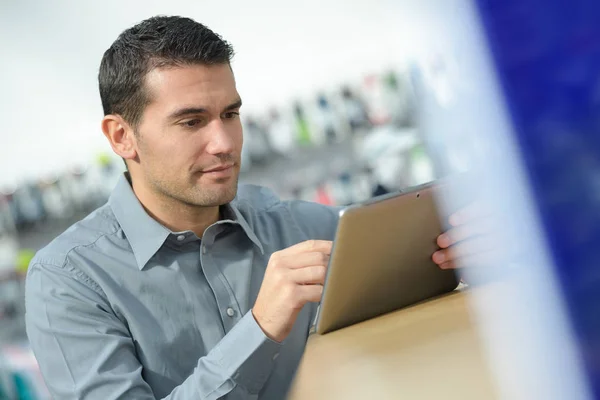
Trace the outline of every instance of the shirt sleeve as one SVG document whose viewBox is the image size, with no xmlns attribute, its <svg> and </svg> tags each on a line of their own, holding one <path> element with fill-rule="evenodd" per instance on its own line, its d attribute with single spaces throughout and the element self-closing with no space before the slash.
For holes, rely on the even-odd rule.
<svg viewBox="0 0 600 400">
<path fill-rule="evenodd" d="M 51 265 L 36 263 L 29 268 L 26 286 L 26 317 L 27 333 L 44 379 L 54 399 L 155 399 L 152 389 L 143 379 L 142 366 L 136 356 L 135 346 L 125 323 L 115 315 L 100 288 L 79 271 Z M 267 338 L 249 311 L 224 338 L 205 356 L 200 358 L 194 372 L 164 399 L 218 399 L 232 392 L 249 395 L 258 393 L 269 376 L 281 345 Z"/>
</svg>

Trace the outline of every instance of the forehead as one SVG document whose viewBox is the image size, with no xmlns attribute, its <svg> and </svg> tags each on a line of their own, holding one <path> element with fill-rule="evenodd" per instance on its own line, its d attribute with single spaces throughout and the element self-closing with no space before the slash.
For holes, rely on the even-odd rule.
<svg viewBox="0 0 600 400">
<path fill-rule="evenodd" d="M 228 64 L 218 64 L 216 65 L 197 65 L 170 67 L 157 68 L 148 73 L 145 82 L 151 100 L 148 108 L 163 108 L 166 113 L 172 108 L 183 106 L 200 107 L 209 110 L 214 107 L 218 108 L 236 101 L 239 96 L 237 92 L 233 72 Z"/>
</svg>

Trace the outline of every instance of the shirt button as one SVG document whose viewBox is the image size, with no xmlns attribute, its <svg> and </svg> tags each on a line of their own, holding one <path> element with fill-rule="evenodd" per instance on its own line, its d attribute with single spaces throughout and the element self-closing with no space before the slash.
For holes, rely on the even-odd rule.
<svg viewBox="0 0 600 400">
<path fill-rule="evenodd" d="M 177 238 L 177 240 L 181 242 L 182 241 L 184 241 L 186 237 L 184 236 L 186 235 L 178 235 Z"/>
<path fill-rule="evenodd" d="M 230 308 L 227 308 L 226 312 L 229 317 L 233 317 L 235 314 L 235 310 L 233 308 L 229 307 Z"/>
<path fill-rule="evenodd" d="M 275 353 L 272 358 L 273 362 L 274 361 L 279 357 L 279 353 Z"/>
<path fill-rule="evenodd" d="M 206 254 L 207 253 L 207 249 L 206 246 L 203 246 L 202 249 L 202 254 Z"/>
</svg>

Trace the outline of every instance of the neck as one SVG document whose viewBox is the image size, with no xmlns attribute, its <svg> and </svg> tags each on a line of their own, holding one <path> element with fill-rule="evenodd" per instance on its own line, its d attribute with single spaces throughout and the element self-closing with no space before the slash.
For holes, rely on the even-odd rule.
<svg viewBox="0 0 600 400">
<path fill-rule="evenodd" d="M 219 206 L 204 207 L 187 204 L 176 200 L 153 192 L 143 185 L 138 184 L 134 181 L 131 185 L 136 196 L 148 214 L 157 221 L 173 232 L 192 231 L 201 239 L 205 230 L 220 219 L 220 210 Z"/>
</svg>

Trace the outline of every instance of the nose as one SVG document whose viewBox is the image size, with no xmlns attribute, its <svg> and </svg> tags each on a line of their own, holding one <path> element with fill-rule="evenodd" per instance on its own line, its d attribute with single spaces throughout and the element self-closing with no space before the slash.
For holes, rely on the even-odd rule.
<svg viewBox="0 0 600 400">
<path fill-rule="evenodd" d="M 215 155 L 232 153 L 235 149 L 235 139 L 234 141 L 235 132 L 232 131 L 232 127 L 226 125 L 220 120 L 216 120 L 211 123 L 208 142 L 206 148 L 206 152 Z"/>
</svg>

